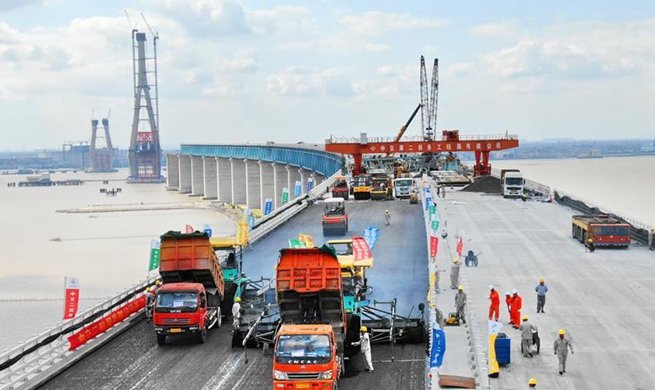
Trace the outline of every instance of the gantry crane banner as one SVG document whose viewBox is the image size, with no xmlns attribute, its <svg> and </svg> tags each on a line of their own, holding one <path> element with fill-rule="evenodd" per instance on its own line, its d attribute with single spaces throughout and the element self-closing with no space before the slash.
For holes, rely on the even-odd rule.
<svg viewBox="0 0 655 390">
<path fill-rule="evenodd" d="M 359 261 L 371 258 L 372 256 L 370 249 L 366 241 L 363 237 L 353 236 L 352 239 L 353 252 L 355 261 Z"/>
</svg>

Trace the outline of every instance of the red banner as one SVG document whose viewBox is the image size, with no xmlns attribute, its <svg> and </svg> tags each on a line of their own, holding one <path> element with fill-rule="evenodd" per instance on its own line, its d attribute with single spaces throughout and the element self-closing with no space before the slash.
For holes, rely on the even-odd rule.
<svg viewBox="0 0 655 390">
<path fill-rule="evenodd" d="M 154 137 L 152 132 L 138 132 L 137 135 L 137 142 L 140 143 L 153 143 L 154 141 Z"/>
<path fill-rule="evenodd" d="M 438 237 L 433 235 L 431 235 L 430 238 L 430 257 L 434 259 L 435 258 L 436 258 L 438 251 Z"/>
<path fill-rule="evenodd" d="M 137 312 L 145 307 L 146 300 L 145 295 L 141 295 L 140 297 L 126 304 L 111 312 L 104 317 L 82 328 L 68 338 L 69 343 L 70 345 L 69 350 L 73 350 L 79 347 L 88 341 L 103 333 L 115 325 L 121 322 L 132 314 Z"/>
<path fill-rule="evenodd" d="M 372 258 L 372 255 L 370 249 L 367 243 L 363 237 L 352 236 L 352 240 L 353 252 L 355 261 Z"/>
<path fill-rule="evenodd" d="M 463 246 L 463 240 L 461 236 L 460 236 L 456 249 L 457 252 L 460 257 L 462 256 Z"/>
<path fill-rule="evenodd" d="M 187 224 L 185 227 L 185 233 L 189 234 L 194 232 L 194 230 L 192 226 Z"/>
<path fill-rule="evenodd" d="M 65 294 L 64 309 L 63 320 L 70 319 L 75 317 L 77 313 L 79 305 L 79 279 L 76 277 L 65 277 Z"/>
</svg>

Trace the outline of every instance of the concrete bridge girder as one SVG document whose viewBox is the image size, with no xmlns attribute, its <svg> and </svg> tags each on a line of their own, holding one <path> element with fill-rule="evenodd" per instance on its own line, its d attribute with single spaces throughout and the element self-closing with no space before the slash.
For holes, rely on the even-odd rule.
<svg viewBox="0 0 655 390">
<path fill-rule="evenodd" d="M 166 157 L 168 174 L 167 175 L 167 190 L 179 190 L 180 184 L 180 180 L 179 161 L 180 155 L 167 155 Z"/>
<path fill-rule="evenodd" d="M 231 168 L 231 178 L 232 200 L 233 203 L 239 205 L 248 205 L 247 192 L 246 167 L 245 160 L 236 158 L 230 158 Z"/>
<path fill-rule="evenodd" d="M 229 158 L 224 158 L 216 157 L 217 171 L 218 181 L 218 200 L 228 202 L 233 202 L 232 179 L 232 169 L 231 162 Z"/>
<path fill-rule="evenodd" d="M 216 158 L 212 157 L 208 157 L 202 156 L 203 163 L 203 167 L 204 199 L 218 199 L 218 181 L 217 168 Z"/>
<path fill-rule="evenodd" d="M 276 184 L 275 181 L 275 169 L 274 167 L 275 163 L 267 162 L 263 161 L 259 161 L 260 171 L 260 204 L 263 209 L 265 206 L 266 199 L 270 197 L 273 202 L 273 208 L 275 208 L 275 203 L 274 199 L 276 194 L 275 189 Z"/>
<path fill-rule="evenodd" d="M 255 160 L 244 160 L 245 164 L 246 200 L 248 207 L 252 209 L 262 209 L 261 196 L 261 170 L 259 161 Z"/>
<path fill-rule="evenodd" d="M 181 155 L 178 158 L 178 170 L 180 175 L 179 186 L 179 192 L 183 194 L 187 194 L 192 192 L 192 177 L 191 160 L 191 156 Z"/>
<path fill-rule="evenodd" d="M 199 156 L 191 156 L 191 196 L 200 196 L 204 195 L 204 170 L 203 157 Z"/>
</svg>

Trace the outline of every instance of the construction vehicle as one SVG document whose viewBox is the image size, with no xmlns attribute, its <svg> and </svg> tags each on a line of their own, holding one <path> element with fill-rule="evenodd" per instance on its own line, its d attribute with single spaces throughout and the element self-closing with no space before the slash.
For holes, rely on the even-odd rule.
<svg viewBox="0 0 655 390">
<path fill-rule="evenodd" d="M 340 197 L 346 200 L 349 198 L 349 188 L 348 183 L 345 176 L 338 176 L 335 181 L 335 183 L 331 190 L 332 197 L 337 198 L 335 197 Z"/>
<path fill-rule="evenodd" d="M 419 196 L 418 189 L 415 187 L 413 187 L 410 193 L 410 195 L 409 200 L 410 204 L 418 204 L 419 200 Z"/>
<path fill-rule="evenodd" d="M 232 303 L 239 285 L 241 276 L 243 259 L 243 248 L 237 241 L 235 237 L 211 237 L 210 241 L 212 248 L 217 256 L 221 267 L 225 286 L 224 290 L 225 292 L 223 310 L 224 313 L 228 313 L 230 309 L 229 305 Z"/>
<path fill-rule="evenodd" d="M 578 240 L 580 243 L 587 244 L 591 238 L 594 247 L 622 247 L 627 248 L 631 242 L 631 225 L 611 215 L 601 214 L 595 215 L 576 215 L 572 216 L 572 237 Z"/>
<path fill-rule="evenodd" d="M 355 200 L 366 200 L 371 198 L 371 187 L 372 183 L 371 176 L 367 174 L 361 174 L 353 177 L 352 191 L 354 196 Z"/>
<path fill-rule="evenodd" d="M 389 175 L 385 169 L 370 169 L 369 172 L 371 176 L 372 185 L 370 198 L 373 200 L 382 200 L 387 199 L 390 194 L 392 199 L 393 195 L 393 178 Z"/>
<path fill-rule="evenodd" d="M 324 215 L 322 219 L 323 233 L 324 236 L 328 236 L 345 235 L 348 230 L 348 215 L 345 206 L 345 202 L 343 198 L 329 198 L 324 200 L 325 206 L 324 211 Z"/>
<path fill-rule="evenodd" d="M 358 349 L 350 344 L 359 340 L 360 317 L 353 315 L 346 315 L 343 304 L 343 290 L 340 265 L 334 251 L 325 246 L 321 248 L 281 249 L 276 271 L 276 283 L 277 301 L 281 324 L 275 338 L 273 370 L 273 389 L 337 389 L 337 379 L 344 373 L 344 358 L 356 354 Z"/>
<path fill-rule="evenodd" d="M 164 283 L 156 294 L 153 319 L 158 344 L 163 346 L 168 336 L 183 334 L 195 334 L 199 342 L 205 343 L 208 329 L 221 326 L 221 306 L 224 296 L 224 283 L 222 270 L 207 233 L 197 232 L 186 234 L 170 231 L 161 236 L 159 272 Z"/>
<path fill-rule="evenodd" d="M 335 251 L 341 267 L 344 306 L 346 313 L 350 314 L 358 312 L 358 309 L 365 300 L 367 295 L 372 292 L 372 288 L 368 286 L 368 281 L 366 277 L 366 270 L 373 266 L 373 258 L 369 247 L 364 238 L 354 236 L 350 239 L 336 240 L 331 240 L 326 243 L 327 246 Z"/>
<path fill-rule="evenodd" d="M 409 178 L 399 178 L 394 180 L 393 185 L 394 197 L 397 199 L 405 199 L 409 198 L 412 193 L 412 190 L 415 184 L 413 179 Z"/>
<path fill-rule="evenodd" d="M 524 193 L 524 185 L 525 181 L 519 169 L 503 169 L 500 174 L 501 182 L 501 191 L 502 195 L 506 198 L 511 197 L 521 197 Z"/>
</svg>

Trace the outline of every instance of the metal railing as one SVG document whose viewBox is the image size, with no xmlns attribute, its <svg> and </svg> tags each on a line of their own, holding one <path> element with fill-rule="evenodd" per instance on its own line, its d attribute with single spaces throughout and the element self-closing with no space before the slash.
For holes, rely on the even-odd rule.
<svg viewBox="0 0 655 390">
<path fill-rule="evenodd" d="M 67 338 L 86 323 L 99 318 L 111 308 L 129 297 L 136 298 L 141 295 L 145 288 L 154 284 L 158 276 L 153 276 L 94 306 L 73 319 L 65 321 L 51 329 L 23 343 L 0 355 L 0 364 L 9 366 L 0 371 L 0 390 L 11 390 L 19 387 L 24 389 L 37 387 L 75 362 L 113 338 L 126 328 L 132 325 L 130 320 L 141 314 L 143 310 L 139 311 L 74 351 L 69 351 L 69 343 Z M 269 218 L 260 220 L 258 228 L 254 230 L 249 240 L 251 244 L 259 240 L 278 227 L 308 207 L 311 202 L 323 195 L 341 173 L 337 172 L 318 185 L 304 196 L 293 201 L 281 208 Z"/>
</svg>

